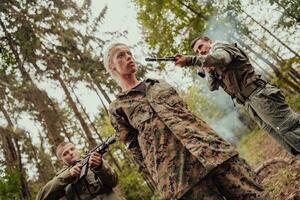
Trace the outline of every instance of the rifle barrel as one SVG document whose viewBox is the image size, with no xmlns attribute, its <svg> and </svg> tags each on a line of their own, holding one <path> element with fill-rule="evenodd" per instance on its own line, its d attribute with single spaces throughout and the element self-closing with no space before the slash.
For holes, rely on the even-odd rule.
<svg viewBox="0 0 300 200">
<path fill-rule="evenodd" d="M 175 57 L 167 57 L 163 58 L 146 58 L 145 61 L 155 61 L 153 62 L 162 61 L 176 61 Z"/>
</svg>

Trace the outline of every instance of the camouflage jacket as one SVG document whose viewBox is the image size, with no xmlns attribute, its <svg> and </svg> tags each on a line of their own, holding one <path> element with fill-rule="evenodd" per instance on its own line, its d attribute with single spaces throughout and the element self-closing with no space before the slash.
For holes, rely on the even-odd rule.
<svg viewBox="0 0 300 200">
<path fill-rule="evenodd" d="M 251 64 L 246 54 L 235 44 L 218 43 L 214 43 L 214 44 L 208 55 L 188 57 L 186 63 L 187 65 L 215 67 L 215 70 L 208 74 L 208 78 L 209 90 L 216 90 L 221 86 L 231 97 L 236 98 L 242 102 L 256 89 L 260 82 L 256 80 L 261 80 L 259 75 L 256 75 L 254 69 Z"/>
<path fill-rule="evenodd" d="M 117 98 L 110 106 L 109 111 L 112 125 L 116 129 L 118 138 L 131 150 L 138 163 L 145 166 L 157 184 L 160 192 L 163 199 L 178 199 L 188 190 L 210 171 L 225 161 L 237 154 L 232 145 L 221 138 L 202 120 L 191 113 L 183 101 L 178 95 L 174 88 L 162 80 L 155 80 L 147 79 L 143 84 L 143 89 L 134 88 L 126 92 L 120 93 Z"/>
<path fill-rule="evenodd" d="M 120 199 L 117 194 L 114 193 L 112 189 L 117 185 L 117 175 L 109 165 L 104 161 L 101 168 L 96 170 L 91 171 L 89 168 L 88 173 L 84 181 L 78 182 L 74 184 L 76 177 L 71 177 L 69 174 L 69 169 L 73 166 L 64 166 L 61 170 L 57 172 L 56 176 L 43 187 L 39 192 L 35 200 L 55 200 L 60 199 L 62 200 L 67 199 L 78 200 L 76 199 L 97 200 L 116 200 Z M 66 193 L 67 187 L 72 187 L 70 191 Z"/>
</svg>

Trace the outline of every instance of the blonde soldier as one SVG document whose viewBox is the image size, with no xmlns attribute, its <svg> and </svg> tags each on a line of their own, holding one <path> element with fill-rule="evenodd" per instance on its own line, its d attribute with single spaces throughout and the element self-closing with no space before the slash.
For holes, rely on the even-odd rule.
<svg viewBox="0 0 300 200">
<path fill-rule="evenodd" d="M 214 42 L 208 37 L 198 37 L 192 42 L 191 46 L 198 56 L 187 57 L 180 55 L 176 56 L 176 64 L 180 66 L 198 66 L 203 67 L 208 74 L 208 78 L 209 88 L 211 91 L 216 90 L 220 87 L 240 104 L 246 108 L 254 120 L 264 129 L 280 144 L 293 155 L 300 155 L 300 115 L 292 111 L 290 107 L 285 103 L 285 99 L 280 90 L 276 87 L 267 83 L 256 74 L 246 54 L 235 44 L 230 44 Z"/>
<path fill-rule="evenodd" d="M 122 198 L 117 195 L 112 189 L 117 185 L 117 175 L 109 165 L 103 160 L 101 155 L 95 152 L 92 153 L 89 160 L 90 168 L 84 180 L 77 182 L 76 181 L 80 174 L 82 165 L 76 161 L 80 158 L 79 153 L 73 144 L 69 142 L 63 142 L 58 145 L 56 152 L 57 152 L 57 156 L 61 161 L 64 166 L 56 175 L 53 179 L 46 184 L 39 192 L 35 200 L 55 200 L 59 199 L 82 200 L 121 200 Z"/>
<path fill-rule="evenodd" d="M 109 47 L 104 56 L 104 65 L 122 89 L 121 93 L 117 95 L 117 99 L 111 104 L 109 109 L 111 122 L 117 133 L 118 138 L 122 141 L 133 154 L 138 164 L 140 164 L 146 173 L 150 174 L 155 181 L 162 198 L 166 200 L 174 199 L 189 200 L 222 200 L 226 199 L 237 200 L 258 200 L 267 199 L 262 188 L 258 183 L 254 174 L 246 163 L 238 157 L 238 153 L 234 149 L 232 145 L 218 136 L 204 121 L 192 114 L 177 93 L 174 88 L 164 81 L 158 80 L 148 79 L 144 81 L 138 81 L 136 77 L 137 67 L 131 52 L 127 45 L 120 43 L 116 43 Z"/>
</svg>

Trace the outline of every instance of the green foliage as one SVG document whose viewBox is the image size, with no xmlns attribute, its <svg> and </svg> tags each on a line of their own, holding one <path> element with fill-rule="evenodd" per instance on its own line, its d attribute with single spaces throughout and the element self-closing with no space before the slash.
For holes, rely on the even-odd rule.
<svg viewBox="0 0 300 200">
<path fill-rule="evenodd" d="M 13 56 L 11 51 L 7 50 L 5 47 L 1 47 L 1 43 L 0 46 L 0 50 L 1 48 L 0 57 L 0 88 L 4 90 L 4 88 L 8 87 L 12 87 L 18 85 L 17 77 L 16 76 L 17 70 L 15 67 L 16 61 Z"/>
<path fill-rule="evenodd" d="M 287 97 L 287 101 L 290 106 L 294 111 L 299 113 L 300 111 L 300 93 L 298 93 Z"/>
<path fill-rule="evenodd" d="M 194 85 L 189 87 L 185 95 L 184 94 L 184 99 L 188 106 L 190 110 L 196 114 L 196 115 L 200 116 L 206 120 L 215 120 L 222 117 L 227 114 L 225 109 L 220 108 L 213 98 L 208 95 L 207 94 L 208 91 L 206 91 L 200 87 L 196 85 Z"/>
<path fill-rule="evenodd" d="M 234 143 L 239 140 L 242 136 L 246 132 L 250 125 L 250 121 L 245 118 L 243 113 L 239 110 L 237 111 L 232 100 L 228 95 L 221 91 L 215 91 L 213 92 L 209 91 L 207 87 L 203 87 L 203 80 L 199 81 L 196 80 L 193 85 L 188 88 L 181 96 L 183 96 L 184 100 L 187 104 L 190 111 L 200 117 L 205 121 L 222 137 L 227 140 Z"/>
<path fill-rule="evenodd" d="M 125 150 L 124 144 L 119 143 L 115 143 L 110 149 L 111 152 L 118 157 L 119 163 L 122 170 L 119 174 L 119 184 L 121 187 L 123 193 L 124 193 L 127 200 L 147 200 L 152 198 L 154 200 L 158 198 L 154 195 L 148 186 L 143 178 L 142 174 L 138 172 L 138 167 L 132 162 L 132 158 L 129 152 Z M 101 109 L 99 112 L 98 116 L 95 121 L 95 124 L 100 133 L 103 138 L 106 138 L 110 136 L 116 134 L 112 126 L 111 126 L 109 118 L 105 110 Z M 106 153 L 105 158 L 109 159 Z"/>
<path fill-rule="evenodd" d="M 122 162 L 122 171 L 119 175 L 119 183 L 124 193 L 127 200 L 146 200 L 151 199 L 152 195 L 153 197 L 154 195 L 147 185 L 145 181 L 143 180 L 142 176 L 138 171 L 138 167 L 131 164 L 127 162 Z"/>
<path fill-rule="evenodd" d="M 241 157 L 245 158 L 250 165 L 254 165 L 261 161 L 261 152 L 257 150 L 257 147 L 261 145 L 262 144 L 262 140 L 263 134 L 261 130 L 257 129 L 256 129 L 251 132 L 247 134 L 244 135 L 237 145 L 238 152 L 239 152 Z"/>
<path fill-rule="evenodd" d="M 277 26 L 280 27 L 289 28 L 292 26 L 294 26 L 299 25 L 300 21 L 300 1 L 288 0 L 283 1 L 277 0 L 269 0 L 269 1 L 272 5 L 275 4 L 277 5 L 282 12 L 280 19 Z"/>
<path fill-rule="evenodd" d="M 104 109 L 100 109 L 98 116 L 95 120 L 95 124 L 97 128 L 101 134 L 101 136 L 105 138 L 110 136 L 113 135 L 114 135 L 115 131 L 111 125 L 110 120 L 108 115 Z"/>
<path fill-rule="evenodd" d="M 20 176 L 20 174 L 18 170 L 12 170 L 14 171 L 6 172 L 4 173 L 3 171 L 0 173 L 5 175 L 3 176 L 1 176 L 0 179 L 0 199 L 7 200 L 19 199 L 21 195 Z"/>
<path fill-rule="evenodd" d="M 296 178 L 298 173 L 296 171 L 292 171 L 289 169 L 282 168 L 281 170 L 280 168 L 276 175 L 273 175 L 270 180 L 266 181 L 268 182 L 264 184 L 265 189 L 268 191 L 269 191 L 270 196 L 274 198 L 271 199 L 274 199 L 279 193 L 280 195 L 281 190 L 286 187 Z"/>
<path fill-rule="evenodd" d="M 199 3 L 200 2 L 195 0 L 183 1 L 179 0 L 173 1 L 159 0 L 161 1 L 134 0 L 134 1 L 139 9 L 138 14 L 138 19 L 144 30 L 145 40 L 155 52 L 157 55 L 162 56 L 171 55 L 180 52 L 186 53 L 190 51 L 189 45 L 191 40 L 202 32 L 206 26 L 206 23 L 209 17 L 212 13 L 214 9 L 210 1 Z"/>
</svg>

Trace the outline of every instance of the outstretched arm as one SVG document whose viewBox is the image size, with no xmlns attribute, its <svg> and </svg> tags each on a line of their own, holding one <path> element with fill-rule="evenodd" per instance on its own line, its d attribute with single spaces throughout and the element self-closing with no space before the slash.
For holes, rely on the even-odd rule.
<svg viewBox="0 0 300 200">
<path fill-rule="evenodd" d="M 186 65 L 189 66 L 199 66 L 201 67 L 206 66 L 223 67 L 227 65 L 231 62 L 232 59 L 229 53 L 226 51 L 222 49 L 217 49 L 214 51 L 206 55 L 196 56 L 187 57 L 186 61 Z"/>
</svg>

